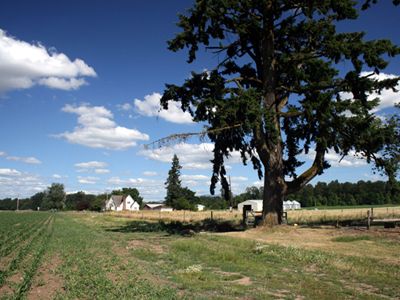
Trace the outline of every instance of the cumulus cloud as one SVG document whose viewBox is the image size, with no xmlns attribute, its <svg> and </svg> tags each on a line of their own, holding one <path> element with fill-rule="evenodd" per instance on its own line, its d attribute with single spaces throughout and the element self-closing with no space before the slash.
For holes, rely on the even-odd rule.
<svg viewBox="0 0 400 300">
<path fill-rule="evenodd" d="M 5 156 L 6 154 L 6 152 L 0 151 L 0 156 Z"/>
<path fill-rule="evenodd" d="M 395 104 L 400 102 L 400 97 L 398 92 L 395 92 L 391 89 L 386 89 L 381 92 L 381 94 L 373 93 L 369 95 L 368 99 L 371 100 L 379 97 L 380 98 L 380 102 L 378 106 L 372 111 L 374 112 L 380 111 L 382 110 L 390 107 L 394 107 Z M 379 74 L 375 74 L 371 77 L 374 79 L 380 81 L 387 79 L 391 79 L 399 77 L 398 75 L 381 73 Z M 368 72 L 363 72 L 360 76 L 365 76 L 369 74 Z M 397 90 L 400 90 L 400 82 L 396 87 Z"/>
<path fill-rule="evenodd" d="M 173 101 L 169 101 L 168 110 L 162 109 L 160 105 L 161 94 L 157 93 L 152 93 L 154 94 L 144 96 L 144 100 L 135 99 L 134 102 L 135 107 L 138 113 L 145 116 L 154 117 L 159 117 L 169 122 L 183 124 L 189 124 L 193 123 L 192 117 L 189 112 L 183 112 L 180 107 L 179 103 Z"/>
<path fill-rule="evenodd" d="M 183 186 L 187 186 L 191 188 L 194 187 L 203 186 L 207 186 L 210 180 L 210 176 L 200 175 L 181 175 L 182 184 Z"/>
<path fill-rule="evenodd" d="M 107 164 L 106 162 L 94 161 L 88 161 L 90 162 L 86 162 L 76 163 L 75 166 L 77 168 L 88 169 L 99 168 L 103 168 L 107 166 Z"/>
<path fill-rule="evenodd" d="M 96 169 L 95 168 L 94 173 L 99 174 L 105 174 L 110 173 L 110 170 L 106 169 Z"/>
<path fill-rule="evenodd" d="M 117 107 L 119 110 L 125 111 L 129 111 L 133 109 L 133 106 L 129 103 L 124 103 L 122 104 L 118 104 Z"/>
<path fill-rule="evenodd" d="M 12 161 L 16 161 L 25 163 L 30 164 L 41 164 L 42 162 L 36 158 L 34 157 L 25 157 L 11 156 L 7 156 L 6 159 Z"/>
<path fill-rule="evenodd" d="M 37 175 L 23 172 L 13 169 L 0 169 L 0 192 L 1 198 L 12 197 L 12 198 L 19 197 L 29 197 L 38 192 L 45 190 L 47 186 L 43 181 L 41 177 Z"/>
<path fill-rule="evenodd" d="M 213 157 L 214 144 L 210 143 L 191 144 L 187 143 L 180 143 L 169 147 L 164 147 L 153 149 L 147 149 L 139 151 L 139 154 L 149 158 L 153 160 L 167 163 L 171 163 L 173 155 L 176 154 L 178 157 L 180 162 L 184 169 L 211 169 L 212 165 L 210 161 Z M 227 161 L 227 163 L 241 163 L 240 154 L 237 152 L 232 152 L 230 157 Z"/>
<path fill-rule="evenodd" d="M 355 151 L 350 151 L 348 155 L 343 158 L 342 157 L 342 156 L 336 153 L 332 150 L 329 150 L 328 153 L 325 153 L 325 160 L 333 167 L 359 167 L 367 165 L 367 161 L 363 159 L 356 155 Z M 315 150 L 311 149 L 310 150 L 309 152 L 305 157 L 311 160 L 313 160 L 316 154 Z"/>
<path fill-rule="evenodd" d="M 14 169 L 4 168 L 0 168 L 0 176 L 17 176 L 21 175 L 21 172 L 18 171 Z"/>
<path fill-rule="evenodd" d="M 157 172 L 151 171 L 147 171 L 143 172 L 144 177 L 145 176 L 150 176 L 148 177 L 152 176 L 156 176 L 159 174 Z"/>
<path fill-rule="evenodd" d="M 90 176 L 86 177 L 78 176 L 78 182 L 82 184 L 96 184 L 99 179 L 98 177 L 94 177 Z"/>
<path fill-rule="evenodd" d="M 78 115 L 78 126 L 76 126 L 73 132 L 65 132 L 56 136 L 66 139 L 70 143 L 78 144 L 93 148 L 104 148 L 114 150 L 122 150 L 136 145 L 136 141 L 141 140 L 149 140 L 149 136 L 135 129 L 131 129 L 117 125 L 113 119 L 114 118 L 112 112 L 102 106 L 98 106 L 80 105 L 82 106 L 65 105 L 62 110 L 68 113 L 72 113 Z"/>
<path fill-rule="evenodd" d="M 368 100 L 373 100 L 379 97 L 380 101 L 378 106 L 371 111 L 375 113 L 387 108 L 394 107 L 395 103 L 400 103 L 400 96 L 398 92 L 395 92 L 391 89 L 384 89 L 380 94 L 376 93 L 372 93 L 368 95 Z M 369 77 L 372 79 L 380 81 L 388 79 L 393 79 L 399 77 L 398 75 L 382 73 L 378 74 L 375 74 Z M 345 93 L 341 93 L 341 97 L 345 99 L 352 99 L 352 94 L 347 92 Z M 362 72 L 359 76 L 368 76 L 372 72 Z M 344 113 L 348 116 L 352 115 L 348 110 Z M 400 82 L 396 87 L 397 90 L 400 90 Z"/>
<path fill-rule="evenodd" d="M 77 89 L 81 86 L 87 84 L 84 77 L 93 77 L 97 76 L 95 70 L 80 59 L 70 60 L 66 54 L 58 53 L 53 50 L 49 49 L 39 43 L 30 43 L 19 40 L 14 37 L 7 35 L 5 31 L 0 28 L 0 93 L 17 89 L 26 89 L 36 85 L 40 85 L 52 88 L 66 90 L 73 90 Z"/>
</svg>

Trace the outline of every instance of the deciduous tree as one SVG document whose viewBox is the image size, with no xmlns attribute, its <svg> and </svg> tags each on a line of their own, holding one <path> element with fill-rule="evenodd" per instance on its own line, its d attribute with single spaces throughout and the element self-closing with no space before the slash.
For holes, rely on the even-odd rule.
<svg viewBox="0 0 400 300">
<path fill-rule="evenodd" d="M 46 190 L 45 195 L 43 199 L 42 205 L 44 209 L 61 209 L 65 208 L 65 202 L 66 194 L 64 190 L 64 185 L 59 183 L 52 183 L 52 185 Z"/>
</svg>

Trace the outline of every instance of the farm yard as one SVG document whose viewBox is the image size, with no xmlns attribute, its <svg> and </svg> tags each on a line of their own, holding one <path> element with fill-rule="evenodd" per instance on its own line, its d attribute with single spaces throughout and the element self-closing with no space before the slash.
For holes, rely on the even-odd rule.
<svg viewBox="0 0 400 300">
<path fill-rule="evenodd" d="M 364 228 L 336 228 L 324 226 L 281 226 L 270 229 L 260 228 L 243 231 L 217 233 L 205 230 L 197 233 L 187 230 L 185 226 L 200 220 L 208 212 L 197 212 L 198 216 L 185 215 L 186 223 L 179 219 L 159 221 L 145 213 L 134 218 L 128 214 L 19 212 L 0 212 L 0 299 L 259 299 L 398 299 L 400 295 L 400 260 L 399 256 L 400 228 L 386 229 L 375 227 L 368 231 Z M 321 211 L 300 211 L 292 213 L 322 215 L 333 212 Z M 398 213 L 398 208 L 389 208 L 389 213 Z M 219 220 L 218 212 L 214 212 L 214 218 Z"/>
</svg>

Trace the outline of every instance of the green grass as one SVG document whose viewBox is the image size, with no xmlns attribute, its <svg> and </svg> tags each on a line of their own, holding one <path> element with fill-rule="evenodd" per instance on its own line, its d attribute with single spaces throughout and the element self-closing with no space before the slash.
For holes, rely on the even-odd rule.
<svg viewBox="0 0 400 300">
<path fill-rule="evenodd" d="M 52 297 L 58 299 L 274 299 L 295 299 L 300 296 L 306 299 L 369 299 L 398 298 L 400 294 L 400 272 L 399 265 L 375 259 L 349 255 L 343 256 L 330 251 L 312 250 L 268 244 L 207 233 L 200 233 L 190 236 L 179 234 L 180 224 L 175 231 L 168 226 L 155 223 L 137 222 L 95 214 L 58 213 L 51 216 L 52 222 L 36 228 L 37 237 L 31 236 L 20 242 L 20 248 L 8 258 L 15 259 L 22 250 L 31 255 L 24 255 L 14 269 L 6 274 L 5 283 L 12 290 L 2 295 L 0 289 L 0 298 L 11 299 L 24 299 L 39 286 L 45 287 L 49 283 L 44 280 L 45 266 L 51 262 L 55 271 L 51 278 L 57 278 L 58 285 L 53 286 Z M 50 216 L 43 213 L 36 217 L 15 218 L 14 222 L 42 222 Z M 370 242 L 364 235 L 352 237 L 335 238 L 337 242 Z M 14 286 L 9 280 L 16 271 L 23 275 L 23 280 Z"/>
<path fill-rule="evenodd" d="M 341 236 L 333 239 L 333 241 L 338 242 L 352 242 L 357 241 L 372 240 L 371 236 L 365 235 L 362 235 L 358 236 Z"/>
</svg>

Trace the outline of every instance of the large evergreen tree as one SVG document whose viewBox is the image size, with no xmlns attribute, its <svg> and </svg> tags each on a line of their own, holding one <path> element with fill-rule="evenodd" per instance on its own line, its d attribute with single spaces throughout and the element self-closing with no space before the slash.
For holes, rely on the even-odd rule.
<svg viewBox="0 0 400 300">
<path fill-rule="evenodd" d="M 174 154 L 172 161 L 171 169 L 170 169 L 168 173 L 168 177 L 165 183 L 167 191 L 166 198 L 165 196 L 165 201 L 166 205 L 173 207 L 177 200 L 182 197 L 182 192 L 181 194 L 182 189 L 180 177 L 180 171 L 182 168 L 179 162 L 179 160 L 176 154 Z"/>
<path fill-rule="evenodd" d="M 264 203 L 263 219 L 266 224 L 277 224 L 281 222 L 282 202 L 286 196 L 299 190 L 329 167 L 324 155 L 330 150 L 345 156 L 352 150 L 372 163 L 388 144 L 395 142 L 393 129 L 371 112 L 379 104 L 379 99 L 369 100 L 370 93 L 393 88 L 398 84 L 399 78 L 378 79 L 376 75 L 388 65 L 387 59 L 400 53 L 400 49 L 388 40 L 366 40 L 364 32 L 339 32 L 336 27 L 339 23 L 357 19 L 358 15 L 378 1 L 328 0 L 196 0 L 193 8 L 184 15 L 180 15 L 178 25 L 182 30 L 169 43 L 169 49 L 173 51 L 188 48 L 188 63 L 193 62 L 201 46 L 205 46 L 219 62 L 214 69 L 200 73 L 195 73 L 180 86 L 168 84 L 161 100 L 162 107 L 167 108 L 170 100 L 180 102 L 183 110 L 191 113 L 195 121 L 209 123 L 206 134 L 215 145 L 211 186 L 212 194 L 218 181 L 228 190 L 224 160 L 233 150 L 240 151 L 244 163 L 250 159 L 260 178 L 264 177 L 263 199 Z M 314 154 L 313 163 L 299 175 L 297 168 L 305 163 L 298 159 L 304 148 L 305 153 Z M 381 162 L 379 166 L 389 169 L 387 165 Z M 290 176 L 293 180 L 287 181 L 285 176 Z"/>
</svg>

